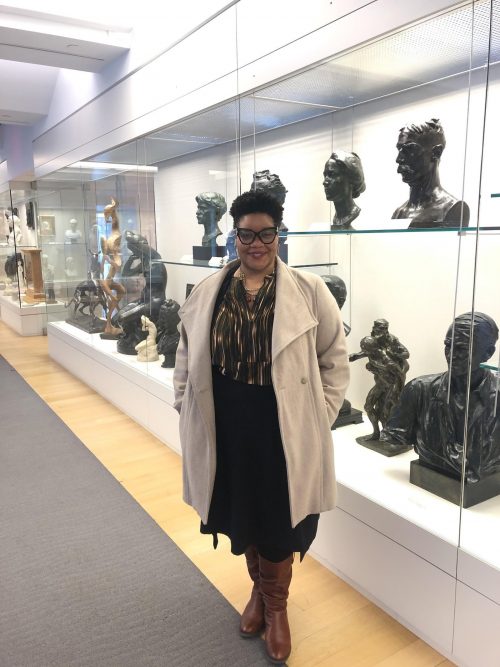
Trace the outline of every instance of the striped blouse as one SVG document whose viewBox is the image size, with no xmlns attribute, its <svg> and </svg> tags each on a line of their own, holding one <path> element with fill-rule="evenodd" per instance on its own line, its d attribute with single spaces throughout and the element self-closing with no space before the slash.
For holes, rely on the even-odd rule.
<svg viewBox="0 0 500 667">
<path fill-rule="evenodd" d="M 212 364 L 237 381 L 257 385 L 271 385 L 271 358 L 272 332 L 274 316 L 276 277 L 274 273 L 266 277 L 263 285 L 257 295 L 251 308 L 247 305 L 244 286 L 242 280 L 233 276 L 212 322 L 211 339 Z"/>
</svg>

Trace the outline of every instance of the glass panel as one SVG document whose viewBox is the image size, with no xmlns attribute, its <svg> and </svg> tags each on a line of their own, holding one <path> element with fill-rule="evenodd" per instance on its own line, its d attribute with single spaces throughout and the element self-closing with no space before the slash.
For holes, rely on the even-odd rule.
<svg viewBox="0 0 500 667">
<path fill-rule="evenodd" d="M 110 349 L 116 349 L 118 336 L 122 329 L 116 320 L 119 310 L 139 297 L 142 289 L 141 276 L 121 276 L 129 255 L 126 240 L 127 232 L 144 234 L 154 246 L 156 237 L 154 210 L 154 174 L 157 168 L 134 165 L 138 144 L 134 140 L 123 152 L 129 163 L 122 165 L 97 160 L 76 163 L 40 181 L 38 185 L 38 207 L 43 219 L 49 222 L 55 220 L 55 233 L 49 237 L 41 237 L 43 251 L 49 258 L 49 263 L 56 268 L 56 279 L 61 279 L 64 293 L 59 294 L 62 300 L 58 312 L 50 311 L 50 321 L 65 319 L 67 323 L 83 332 L 83 337 L 91 344 L 95 344 L 102 339 Z"/>
<path fill-rule="evenodd" d="M 406 398 L 432 373 L 437 377 L 446 370 L 443 341 L 454 316 L 471 310 L 486 71 L 489 49 L 489 2 L 477 2 L 437 15 L 242 97 L 240 111 L 242 190 L 261 183 L 265 173 L 277 175 L 286 189 L 285 211 L 287 260 L 289 265 L 317 272 L 332 288 L 343 280 L 348 295 L 341 311 L 349 334 L 348 345 L 351 355 L 351 383 L 347 394 L 353 408 L 364 411 L 363 423 L 348 422 L 335 430 L 337 474 L 341 483 L 455 546 L 459 543 L 460 513 L 460 478 L 454 504 L 443 498 L 442 489 L 421 485 L 415 450 L 417 434 L 408 432 L 394 447 L 398 415 L 381 440 L 371 435 L 389 423 L 399 403 L 408 411 Z M 482 216 L 480 223 L 486 233 L 499 226 L 499 221 Z M 412 417 L 417 422 L 426 416 L 417 412 Z M 384 361 L 379 369 L 376 354 Z M 411 383 L 402 398 L 402 387 Z M 499 42 L 494 29 L 492 39 Z"/>
<path fill-rule="evenodd" d="M 2 219 L 0 245 L 0 299 L 5 307 L 4 318 L 16 331 L 26 334 L 42 333 L 45 327 L 45 296 L 42 277 L 41 256 L 38 241 L 40 231 L 38 221 L 34 194 L 30 183 L 16 182 L 9 191 L 0 196 L 0 210 Z M 36 328 L 30 327 L 36 323 Z"/>
<path fill-rule="evenodd" d="M 228 229 L 226 209 L 239 187 L 238 124 L 239 105 L 237 101 L 229 102 L 158 129 L 148 135 L 73 164 L 41 180 L 38 185 L 39 209 L 45 216 L 58 215 L 59 208 L 64 222 L 59 236 L 56 219 L 56 241 L 61 243 L 60 260 L 51 260 L 64 274 L 65 297 L 59 312 L 50 316 L 59 331 L 95 348 L 98 356 L 133 384 L 142 383 L 141 376 L 149 374 L 159 385 L 148 385 L 151 395 L 165 392 L 165 371 L 161 366 L 173 367 L 176 346 L 166 339 L 160 340 L 174 321 L 174 339 L 177 334 L 177 312 L 191 286 L 205 275 L 220 268 L 225 252 L 225 236 Z M 197 195 L 216 201 L 217 217 L 215 230 L 205 229 L 197 220 Z M 154 338 L 162 351 L 159 360 L 152 349 Z M 224 15 L 236 19 L 236 10 L 232 7 Z M 206 243 L 205 235 L 215 232 L 213 242 Z M 147 421 L 156 419 L 153 410 L 148 411 Z M 143 410 L 131 400 L 131 411 Z M 236 63 L 236 51 L 227 55 Z M 235 89 L 229 99 L 237 98 Z"/>
<path fill-rule="evenodd" d="M 459 575 L 465 583 L 479 590 L 498 604 L 500 600 L 500 580 L 498 576 L 500 564 L 500 444 L 498 414 L 499 366 L 498 327 L 500 323 L 500 308 L 497 290 L 500 279 L 500 266 L 498 260 L 500 249 L 500 234 L 498 230 L 500 211 L 498 168 L 498 113 L 500 102 L 500 78 L 498 40 L 500 29 L 500 10 L 497 2 L 492 2 L 492 7 L 488 61 L 489 67 L 483 70 L 483 76 L 487 78 L 487 93 L 482 109 L 485 113 L 484 128 L 484 141 L 480 158 L 480 197 L 478 211 L 480 229 L 468 239 L 474 274 L 469 311 L 475 313 L 471 323 L 462 335 L 467 346 L 464 356 L 471 362 L 465 379 L 468 383 L 467 419 L 464 440 L 466 444 L 463 460 L 462 518 L 460 538 L 461 558 L 465 566 L 459 569 Z M 478 563 L 488 566 L 481 571 L 488 574 L 490 583 L 486 588 L 477 578 Z M 466 567 L 467 563 L 473 563 L 474 567 Z M 490 577 L 496 572 L 496 579 Z"/>
<path fill-rule="evenodd" d="M 225 242 L 232 223 L 227 211 L 239 188 L 238 128 L 239 106 L 238 101 L 232 101 L 173 125 L 147 138 L 144 146 L 147 163 L 154 162 L 158 168 L 156 180 L 156 207 L 158 223 L 158 249 L 168 271 L 168 296 L 181 305 L 192 286 L 204 277 L 222 266 L 226 252 Z"/>
</svg>

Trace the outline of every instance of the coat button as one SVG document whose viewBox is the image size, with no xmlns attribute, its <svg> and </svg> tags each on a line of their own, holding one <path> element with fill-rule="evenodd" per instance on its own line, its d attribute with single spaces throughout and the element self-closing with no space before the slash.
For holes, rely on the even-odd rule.
<svg viewBox="0 0 500 667">
<path fill-rule="evenodd" d="M 302 379 L 301 377 L 301 382 L 302 384 L 306 384 L 307 382 L 307 378 L 303 377 Z"/>
</svg>

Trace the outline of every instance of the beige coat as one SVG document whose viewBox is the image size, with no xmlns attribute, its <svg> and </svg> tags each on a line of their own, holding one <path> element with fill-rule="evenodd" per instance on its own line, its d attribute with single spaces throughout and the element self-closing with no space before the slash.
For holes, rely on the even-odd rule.
<svg viewBox="0 0 500 667">
<path fill-rule="evenodd" d="M 292 269 L 278 259 L 275 310 L 272 338 L 272 379 L 277 401 L 280 428 L 287 468 L 292 528 L 309 514 L 332 509 L 335 505 L 335 481 L 331 427 L 342 404 L 349 377 L 349 369 L 343 324 L 337 304 L 322 279 L 316 275 Z M 216 460 L 216 441 L 210 349 L 210 328 L 216 297 L 231 262 L 222 270 L 200 282 L 194 289 L 179 312 L 181 337 L 177 353 L 174 375 L 175 407 L 180 413 L 180 435 L 183 458 L 184 500 L 197 511 L 203 522 L 207 522 L 215 476 Z"/>
</svg>

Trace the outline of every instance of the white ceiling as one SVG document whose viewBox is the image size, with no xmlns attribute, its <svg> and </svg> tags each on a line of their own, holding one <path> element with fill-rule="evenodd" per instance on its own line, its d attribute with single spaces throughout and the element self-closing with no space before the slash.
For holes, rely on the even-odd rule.
<svg viewBox="0 0 500 667">
<path fill-rule="evenodd" d="M 60 68 L 90 72 L 98 72 L 106 65 L 127 51 L 130 43 L 133 19 L 124 2 L 118 3 L 113 0 L 98 3 L 94 0 L 75 3 L 46 0 L 43 4 L 35 0 L 13 1 L 0 5 L 0 124 L 30 125 L 47 115 Z"/>
</svg>

